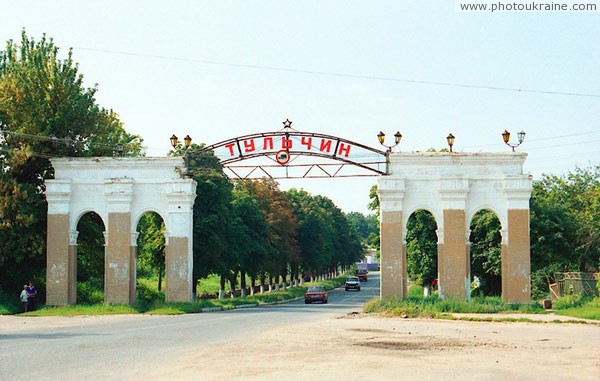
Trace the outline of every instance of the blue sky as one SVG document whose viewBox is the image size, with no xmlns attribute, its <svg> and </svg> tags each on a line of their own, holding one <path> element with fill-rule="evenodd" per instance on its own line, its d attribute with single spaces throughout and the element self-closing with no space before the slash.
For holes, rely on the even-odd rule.
<svg viewBox="0 0 600 381">
<path fill-rule="evenodd" d="M 404 136 L 399 149 L 406 152 L 445 148 L 448 132 L 456 136 L 454 151 L 475 152 L 505 152 L 511 149 L 502 143 L 500 132 L 526 130 L 526 141 L 518 150 L 529 153 L 524 169 L 539 179 L 542 173 L 562 174 L 575 168 L 600 162 L 600 13 L 456 13 L 453 1 L 171 1 L 102 1 L 1 1 L 0 40 L 18 39 L 23 27 L 36 40 L 44 33 L 52 37 L 65 55 L 70 46 L 88 85 L 98 84 L 97 102 L 117 112 L 128 131 L 144 137 L 148 156 L 164 156 L 169 149 L 169 136 L 190 134 L 195 142 L 210 144 L 241 135 L 282 129 L 282 121 L 289 118 L 297 130 L 335 135 L 379 149 L 376 134 L 381 130 L 390 136 L 398 129 Z M 377 181 L 373 178 L 280 180 L 281 188 L 297 187 L 332 198 L 344 211 L 367 212 L 368 189 Z"/>
</svg>

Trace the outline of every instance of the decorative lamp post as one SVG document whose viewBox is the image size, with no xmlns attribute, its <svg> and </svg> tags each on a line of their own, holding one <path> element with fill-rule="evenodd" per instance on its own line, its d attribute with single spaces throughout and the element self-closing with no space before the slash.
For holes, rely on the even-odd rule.
<svg viewBox="0 0 600 381">
<path fill-rule="evenodd" d="M 518 144 L 512 144 L 508 141 L 510 141 L 510 133 L 506 129 L 502 134 L 503 139 L 504 143 L 511 147 L 512 148 L 512 152 L 515 152 L 515 148 L 522 144 L 525 138 L 526 133 L 522 130 L 518 132 L 517 133 L 518 140 Z"/>
<path fill-rule="evenodd" d="M 184 144 L 186 148 L 186 149 L 190 147 L 192 140 L 192 138 L 188 135 L 186 135 L 184 139 Z"/>
<path fill-rule="evenodd" d="M 451 133 L 446 137 L 449 147 L 449 151 L 452 152 L 453 152 L 453 147 L 455 139 L 455 137 Z"/>
<path fill-rule="evenodd" d="M 394 135 L 394 139 L 395 137 L 394 143 L 396 143 L 392 145 L 388 145 L 384 144 L 385 140 L 385 134 L 381 130 L 377 135 L 378 140 L 380 144 L 387 148 L 386 153 L 386 174 L 389 174 L 390 160 L 390 154 L 392 151 L 392 149 L 400 143 L 402 136 L 402 135 L 398 130 Z"/>
<path fill-rule="evenodd" d="M 170 139 L 170 142 L 173 148 L 177 148 L 176 147 L 178 144 L 178 137 L 174 134 L 173 134 Z"/>
<path fill-rule="evenodd" d="M 189 146 L 190 148 L 192 142 L 192 138 L 188 135 L 186 135 L 184 139 L 184 144 L 185 152 L 184 156 L 186 168 L 186 175 L 189 176 L 191 175 L 189 171 Z M 179 142 L 178 138 L 174 133 L 170 138 L 170 142 L 173 148 L 176 149 L 179 144 Z"/>
<path fill-rule="evenodd" d="M 378 140 L 380 144 L 387 148 L 387 152 L 391 152 L 393 148 L 399 144 L 401 140 L 402 136 L 400 132 L 398 131 L 394 134 L 395 142 L 396 143 L 392 145 L 388 145 L 384 144 L 385 140 L 385 134 L 381 130 L 377 135 Z"/>
</svg>

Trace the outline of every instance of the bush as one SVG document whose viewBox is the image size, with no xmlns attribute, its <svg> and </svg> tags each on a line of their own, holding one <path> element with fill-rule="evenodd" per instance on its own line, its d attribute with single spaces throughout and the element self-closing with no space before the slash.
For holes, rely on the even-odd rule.
<svg viewBox="0 0 600 381">
<path fill-rule="evenodd" d="M 77 304 L 86 304 L 90 305 L 95 304 L 100 304 L 104 302 L 103 280 L 99 279 L 92 278 L 87 281 L 77 283 Z"/>
<path fill-rule="evenodd" d="M 579 307 L 591 299 L 592 298 L 586 298 L 580 294 L 575 294 L 571 295 L 567 295 L 560 298 L 553 302 L 553 308 L 557 310 L 562 309 L 566 309 L 570 308 Z"/>
<path fill-rule="evenodd" d="M 144 310 L 149 307 L 155 303 L 165 301 L 165 295 L 164 291 L 158 291 L 157 287 L 153 281 L 148 279 L 138 279 L 136 290 L 136 297 L 135 302 L 138 306 Z"/>
<path fill-rule="evenodd" d="M 408 289 L 408 296 L 418 298 L 423 296 L 424 288 L 424 287 L 415 283 L 412 283 Z"/>
<path fill-rule="evenodd" d="M 0 288 L 0 315 L 13 314 L 20 312 L 22 312 L 22 309 L 20 301 L 19 296 L 21 289 L 18 290 L 18 292 L 9 293 L 5 292 Z"/>
</svg>

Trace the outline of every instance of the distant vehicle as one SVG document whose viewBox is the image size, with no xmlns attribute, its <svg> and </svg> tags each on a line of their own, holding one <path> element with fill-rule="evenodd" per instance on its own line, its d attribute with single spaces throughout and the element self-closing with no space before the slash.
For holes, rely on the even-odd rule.
<svg viewBox="0 0 600 381">
<path fill-rule="evenodd" d="M 355 275 L 359 278 L 360 281 L 368 281 L 368 270 L 365 268 L 358 268 L 360 269 L 356 269 Z"/>
<path fill-rule="evenodd" d="M 360 280 L 358 277 L 354 276 L 350 277 L 348 277 L 345 283 L 345 291 L 349 291 L 350 289 L 354 289 L 358 291 L 360 291 Z"/>
<path fill-rule="evenodd" d="M 307 291 L 304 296 L 305 304 L 310 304 L 315 301 L 321 301 L 325 305 L 328 301 L 328 297 L 327 292 L 324 286 L 312 286 L 308 287 Z"/>
</svg>

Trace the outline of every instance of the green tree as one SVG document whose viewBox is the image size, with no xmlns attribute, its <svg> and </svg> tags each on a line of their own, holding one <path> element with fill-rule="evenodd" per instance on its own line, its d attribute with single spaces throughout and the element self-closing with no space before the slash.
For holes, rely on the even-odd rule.
<svg viewBox="0 0 600 381">
<path fill-rule="evenodd" d="M 325 267 L 329 260 L 332 250 L 332 244 L 329 238 L 331 234 L 330 230 L 332 226 L 318 206 L 313 196 L 304 190 L 290 189 L 286 193 L 294 211 L 294 214 L 299 223 L 298 236 L 298 246 L 300 251 L 299 262 L 299 269 L 306 275 L 313 277 L 319 274 Z"/>
<path fill-rule="evenodd" d="M 252 287 L 256 286 L 254 283 L 261 271 L 267 267 L 269 252 L 269 240 L 268 242 L 269 229 L 264 211 L 260 207 L 258 201 L 248 192 L 246 188 L 237 186 L 233 191 L 232 209 L 235 216 L 234 231 L 231 238 L 234 249 L 238 253 L 239 265 L 236 271 L 240 273 L 241 286 L 242 290 L 246 288 L 246 274 L 252 279 Z"/>
<path fill-rule="evenodd" d="M 372 238 L 374 235 L 378 237 L 379 231 L 377 218 L 375 214 L 370 214 L 366 216 L 361 213 L 357 212 L 351 212 L 346 214 L 346 218 L 351 226 L 352 226 L 359 235 L 364 246 L 371 246 L 373 240 Z M 376 247 L 379 247 L 378 238 Z"/>
<path fill-rule="evenodd" d="M 532 290 L 535 297 L 547 297 L 548 283 L 554 282 L 554 272 L 575 271 L 598 271 L 598 263 L 600 256 L 600 166 L 582 169 L 578 168 L 564 176 L 544 175 L 541 180 L 534 182 L 530 208 Z"/>
<path fill-rule="evenodd" d="M 434 218 L 429 212 L 422 210 L 418 210 L 409 217 L 407 225 L 406 245 L 407 255 L 407 271 L 410 278 L 418 284 L 425 286 L 429 286 L 436 277 L 438 272 L 437 265 L 437 237 L 436 230 L 437 226 Z"/>
<path fill-rule="evenodd" d="M 339 266 L 346 267 L 362 258 L 363 252 L 359 235 L 341 210 L 328 198 L 318 195 L 314 196 L 303 190 L 290 189 L 287 194 L 299 223 L 298 244 L 300 251 L 300 267 L 304 272 L 313 276 L 326 272 L 336 272 Z"/>
<path fill-rule="evenodd" d="M 471 233 L 470 238 L 471 246 L 470 250 L 471 260 L 471 270 L 472 280 L 476 275 L 480 280 L 480 290 L 486 295 L 501 295 L 501 236 L 500 231 L 501 225 L 499 220 L 494 213 L 488 210 L 481 210 L 475 214 L 470 225 Z"/>
<path fill-rule="evenodd" d="M 368 245 L 377 249 L 377 257 L 380 258 L 380 204 L 378 194 L 377 195 L 378 188 L 377 183 L 370 188 L 369 196 L 371 201 L 368 205 L 368 209 L 375 212 L 376 231 L 368 235 Z"/>
<path fill-rule="evenodd" d="M 264 271 L 268 274 L 270 283 L 272 278 L 287 277 L 290 263 L 297 261 L 298 255 L 297 237 L 298 233 L 298 222 L 294 216 L 292 207 L 285 195 L 279 188 L 275 181 L 267 179 L 253 181 L 246 181 L 240 184 L 244 189 L 256 199 L 264 215 L 268 228 L 268 257 Z"/>
<path fill-rule="evenodd" d="M 158 291 L 162 291 L 162 281 L 165 274 L 165 225 L 164 221 L 160 215 L 154 212 L 148 212 L 143 215 L 138 223 L 137 230 L 139 234 L 137 240 L 137 275 L 143 277 L 158 276 L 157 287 Z"/>
<path fill-rule="evenodd" d="M 0 287 L 13 288 L 22 283 L 24 278 L 36 278 L 38 284 L 43 285 L 45 261 L 46 204 L 44 194 L 44 180 L 53 177 L 53 170 L 48 158 L 55 156 L 103 156 L 116 154 L 117 146 L 121 146 L 125 155 L 137 155 L 141 153 L 141 138 L 126 133 L 116 114 L 97 105 L 94 98 L 97 88 L 85 88 L 70 50 L 65 59 L 58 59 L 58 48 L 51 39 L 44 36 L 37 42 L 23 31 L 20 45 L 9 39 L 5 50 L 0 52 L 0 240 L 8 244 L 0 246 L 0 272 L 7 275 L 0 278 Z"/>
<path fill-rule="evenodd" d="M 380 203 L 378 195 L 378 188 L 377 183 L 370 188 L 369 195 L 370 200 L 371 200 L 367 206 L 369 210 L 375 211 L 376 215 L 376 220 L 379 221 L 380 213 Z"/>
<path fill-rule="evenodd" d="M 105 228 L 102 219 L 95 212 L 90 212 L 81 217 L 77 226 L 78 235 L 77 256 L 77 277 L 78 281 L 87 281 L 91 279 L 98 280 L 103 286 L 104 270 L 104 234 Z"/>
<path fill-rule="evenodd" d="M 204 145 L 193 144 L 188 149 L 178 145 L 169 155 L 185 157 L 189 170 L 185 175 L 193 178 L 197 182 L 196 195 L 193 208 L 193 281 L 195 291 L 198 283 L 198 279 L 206 277 L 210 274 L 217 274 L 221 276 L 221 285 L 223 290 L 225 282 L 230 276 L 238 261 L 237 254 L 232 245 L 230 239 L 232 235 L 234 219 L 231 208 L 233 186 L 224 173 L 219 160 L 212 151 L 204 151 Z"/>
<path fill-rule="evenodd" d="M 341 265 L 346 268 L 350 265 L 362 259 L 364 254 L 359 235 L 339 208 L 334 204 L 332 200 L 321 195 L 317 195 L 315 198 L 322 211 L 331 222 L 333 228 L 330 234 L 333 245 L 333 251 L 330 258 L 327 269 L 329 273 L 333 273 L 337 271 L 339 265 Z"/>
</svg>

